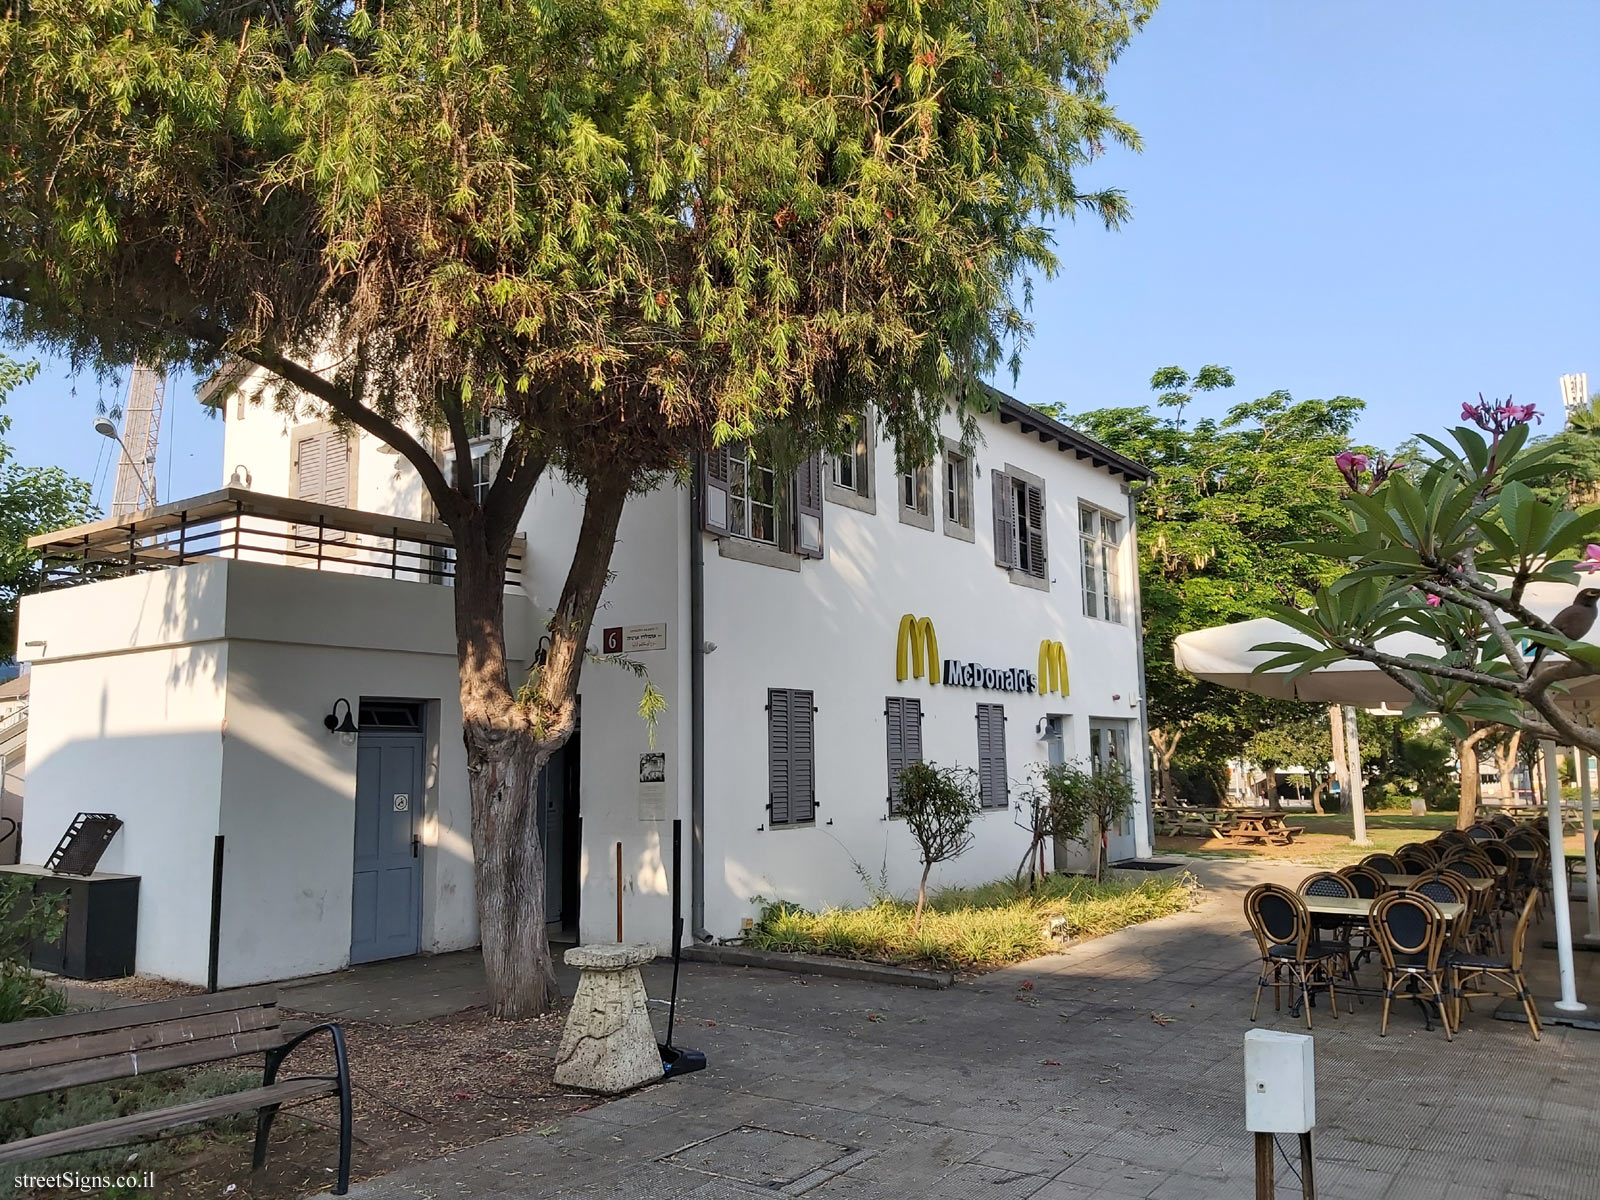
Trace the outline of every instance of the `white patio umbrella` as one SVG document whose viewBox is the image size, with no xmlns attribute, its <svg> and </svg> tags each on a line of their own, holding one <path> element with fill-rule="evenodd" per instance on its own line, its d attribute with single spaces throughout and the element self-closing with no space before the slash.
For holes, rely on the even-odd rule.
<svg viewBox="0 0 1600 1200">
<path fill-rule="evenodd" d="M 1271 618 L 1260 618 L 1181 634 L 1174 642 L 1174 662 L 1179 668 L 1203 680 L 1273 698 L 1365 707 L 1409 704 L 1411 694 L 1372 664 L 1354 660 L 1342 661 L 1289 680 L 1290 669 L 1257 670 L 1280 652 L 1254 649 L 1261 644 L 1280 642 L 1317 644 L 1299 630 Z M 1556 922 L 1556 937 L 1562 994 L 1557 1009 L 1580 1012 L 1585 1006 L 1576 1000 L 1572 936 L 1566 874 L 1561 864 L 1562 824 L 1559 779 L 1553 765 L 1547 770 L 1546 791 L 1548 826 L 1552 852 L 1551 900 Z M 1547 620 L 1573 601 L 1577 585 L 1536 583 L 1527 588 L 1523 601 L 1533 613 Z M 1378 643 L 1381 650 L 1400 656 L 1412 653 L 1437 655 L 1442 647 L 1430 639 L 1410 633 L 1395 635 Z M 1571 695 L 1578 699 L 1600 697 L 1600 676 L 1573 685 Z M 1586 854 L 1586 883 L 1590 895 L 1596 894 L 1597 880 L 1592 854 Z M 1584 803 L 1584 838 L 1593 845 L 1592 808 Z M 1600 645 L 1599 621 L 1583 640 Z M 1554 763 L 1553 746 L 1548 746 L 1547 762 Z"/>
</svg>

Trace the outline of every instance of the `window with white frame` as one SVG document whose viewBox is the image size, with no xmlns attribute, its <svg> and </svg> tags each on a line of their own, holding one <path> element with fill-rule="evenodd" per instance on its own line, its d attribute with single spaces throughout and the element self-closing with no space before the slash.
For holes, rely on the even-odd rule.
<svg viewBox="0 0 1600 1200">
<path fill-rule="evenodd" d="M 762 464 L 752 456 L 748 445 L 728 447 L 728 512 L 727 531 L 731 536 L 774 545 L 778 542 L 776 475 L 771 467 Z"/>
<path fill-rule="evenodd" d="M 1089 506 L 1080 506 L 1080 544 L 1084 612 L 1088 616 L 1115 622 L 1122 621 L 1122 590 L 1120 564 L 1123 518 Z"/>
<path fill-rule="evenodd" d="M 1046 519 L 1047 510 L 1044 480 L 1008 463 L 1004 471 L 994 471 L 993 478 L 994 547 L 996 564 L 1008 569 L 1013 582 L 1047 591 L 1050 581 Z"/>
<path fill-rule="evenodd" d="M 919 466 L 899 473 L 897 478 L 898 508 L 901 522 L 930 530 L 934 527 L 930 481 L 930 469 L 926 466 Z"/>
<path fill-rule="evenodd" d="M 970 458 L 958 449 L 947 446 L 943 456 L 943 490 L 944 528 L 946 533 L 972 541 L 973 532 L 972 469 Z"/>
<path fill-rule="evenodd" d="M 867 465 L 865 461 L 867 450 L 864 421 L 860 416 L 852 415 L 846 419 L 845 446 L 829 455 L 830 483 L 834 487 L 861 495 L 868 494 Z"/>
</svg>

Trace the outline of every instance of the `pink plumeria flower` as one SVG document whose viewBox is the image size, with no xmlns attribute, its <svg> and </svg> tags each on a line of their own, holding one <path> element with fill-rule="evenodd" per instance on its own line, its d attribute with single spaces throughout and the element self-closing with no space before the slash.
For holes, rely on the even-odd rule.
<svg viewBox="0 0 1600 1200">
<path fill-rule="evenodd" d="M 1346 476 L 1366 470 L 1369 462 L 1367 455 L 1349 451 L 1345 451 L 1336 456 L 1335 461 L 1337 468 Z"/>
<path fill-rule="evenodd" d="M 1574 564 L 1574 569 L 1581 572 L 1591 572 L 1600 570 L 1600 544 L 1590 544 L 1586 545 L 1584 557 Z"/>
<path fill-rule="evenodd" d="M 1429 607 L 1439 607 L 1442 603 L 1442 597 L 1436 594 L 1426 594 L 1426 602 Z"/>
</svg>

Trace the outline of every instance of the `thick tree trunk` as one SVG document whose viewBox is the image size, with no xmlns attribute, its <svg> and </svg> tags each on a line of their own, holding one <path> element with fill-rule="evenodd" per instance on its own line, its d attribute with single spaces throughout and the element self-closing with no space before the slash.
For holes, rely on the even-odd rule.
<svg viewBox="0 0 1600 1200">
<path fill-rule="evenodd" d="M 1150 739 L 1157 763 L 1159 796 L 1163 803 L 1172 804 L 1176 802 L 1175 787 L 1171 769 L 1178 745 L 1182 737 L 1182 728 L 1169 732 L 1161 728 L 1153 728 L 1150 733 Z"/>
<path fill-rule="evenodd" d="M 1313 810 L 1316 815 L 1324 815 L 1322 799 L 1328 788 L 1328 780 L 1325 776 L 1320 778 L 1313 777 L 1315 781 L 1311 795 L 1311 802 Z"/>
<path fill-rule="evenodd" d="M 626 478 L 590 483 L 577 545 L 562 594 L 551 619 L 549 648 L 529 694 L 511 688 L 504 631 L 504 576 L 510 538 L 488 536 L 480 513 L 472 513 L 457 521 L 455 599 L 460 696 L 468 770 L 479 930 L 492 1016 L 514 1019 L 543 1013 L 559 1001 L 545 923 L 545 851 L 538 833 L 537 786 L 539 772 L 575 728 L 577 690 L 590 624 L 607 576 L 617 525 L 627 493 Z"/>
<path fill-rule="evenodd" d="M 1494 732 L 1494 725 L 1470 731 L 1467 737 L 1461 740 L 1458 747 L 1459 777 L 1459 804 L 1456 829 L 1465 830 L 1476 822 L 1480 793 L 1480 781 L 1478 743 Z"/>
</svg>

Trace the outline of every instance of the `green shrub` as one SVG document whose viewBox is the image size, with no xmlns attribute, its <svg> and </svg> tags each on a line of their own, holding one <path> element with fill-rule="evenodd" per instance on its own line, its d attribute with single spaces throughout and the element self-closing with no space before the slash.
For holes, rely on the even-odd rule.
<svg viewBox="0 0 1600 1200">
<path fill-rule="evenodd" d="M 174 1071 L 91 1085 L 0 1102 L 0 1143 L 216 1096 L 259 1085 L 260 1073 L 228 1068 L 215 1068 L 190 1072 Z M 83 1174 L 131 1174 L 153 1169 L 157 1176 L 180 1168 L 186 1155 L 196 1146 L 196 1135 L 232 1137 L 242 1142 L 254 1128 L 253 1112 L 196 1125 L 194 1134 L 14 1164 L 0 1174 L 0 1199 L 24 1194 L 12 1189 L 12 1178 L 25 1173 L 50 1174 L 73 1171 Z M 149 1192 L 124 1192 L 129 1197 Z"/>
<path fill-rule="evenodd" d="M 64 903 L 60 898 L 34 895 L 31 880 L 21 876 L 0 875 L 0 1023 L 62 1013 L 65 1009 L 65 997 L 31 969 L 29 962 L 32 946 L 39 941 L 50 941 L 60 936 L 65 917 Z"/>
</svg>

